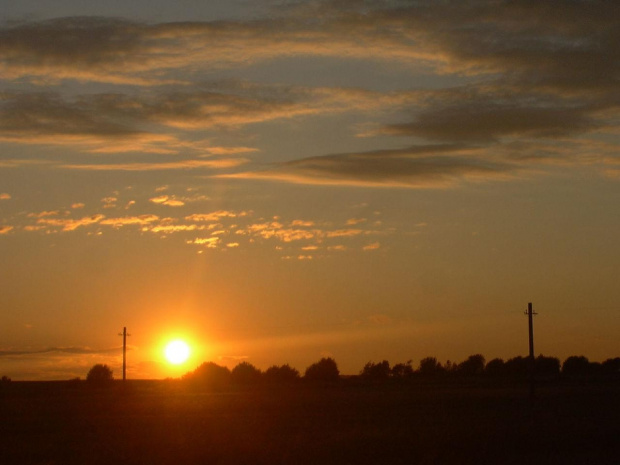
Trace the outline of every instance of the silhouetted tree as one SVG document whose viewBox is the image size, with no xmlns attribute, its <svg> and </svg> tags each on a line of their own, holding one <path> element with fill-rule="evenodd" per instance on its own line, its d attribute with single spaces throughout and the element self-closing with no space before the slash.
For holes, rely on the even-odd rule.
<svg viewBox="0 0 620 465">
<path fill-rule="evenodd" d="M 339 380 L 339 371 L 336 363 L 333 358 L 323 358 L 319 361 L 311 365 L 305 370 L 304 379 L 317 382 L 335 382 Z"/>
<path fill-rule="evenodd" d="M 458 373 L 466 376 L 483 374 L 485 365 L 485 359 L 483 355 L 479 354 L 475 354 L 468 357 L 468 359 L 458 365 Z"/>
<path fill-rule="evenodd" d="M 218 365 L 212 362 L 205 362 L 198 367 L 192 372 L 188 373 L 183 376 L 183 380 L 187 381 L 194 386 L 218 390 L 226 387 L 230 384 L 231 376 L 230 370 L 226 367 Z"/>
<path fill-rule="evenodd" d="M 4 374 L 0 380 L 0 383 L 3 384 L 7 384 L 11 382 L 11 378 L 10 378 Z"/>
<path fill-rule="evenodd" d="M 505 363 L 503 359 L 499 358 L 495 358 L 488 362 L 485 367 L 485 374 L 496 377 L 501 376 L 505 374 Z"/>
<path fill-rule="evenodd" d="M 529 362 L 528 359 L 521 356 L 517 356 L 506 361 L 505 363 L 504 370 L 507 376 L 514 378 L 519 379 L 527 377 L 528 373 L 528 366 Z"/>
<path fill-rule="evenodd" d="M 364 367 L 360 373 L 361 377 L 368 380 L 373 380 L 377 381 L 386 380 L 390 377 L 391 371 L 389 362 L 386 360 L 382 360 L 384 361 L 378 363 L 368 362 Z"/>
<path fill-rule="evenodd" d="M 535 360 L 535 374 L 541 376 L 558 376 L 560 372 L 560 359 L 553 357 L 546 357 L 541 354 Z"/>
<path fill-rule="evenodd" d="M 260 383 L 262 375 L 260 370 L 247 361 L 245 361 L 240 363 L 234 367 L 231 373 L 231 381 L 236 384 L 241 385 L 255 385 Z"/>
<path fill-rule="evenodd" d="M 287 364 L 280 366 L 272 366 L 267 369 L 264 374 L 266 381 L 270 383 L 277 384 L 290 384 L 299 381 L 300 377 L 299 371 L 291 367 Z"/>
<path fill-rule="evenodd" d="M 453 363 L 449 360 L 447 360 L 443 368 L 444 368 L 444 371 L 448 374 L 452 374 L 456 372 L 458 368 L 458 364 L 454 363 Z"/>
<path fill-rule="evenodd" d="M 413 376 L 414 371 L 412 365 L 412 360 L 409 360 L 405 363 L 399 363 L 393 366 L 391 370 L 392 377 L 399 379 L 404 379 Z"/>
<path fill-rule="evenodd" d="M 435 357 L 424 357 L 420 362 L 419 369 L 419 373 L 423 376 L 435 376 L 442 373 L 444 370 L 440 363 L 439 363 Z"/>
<path fill-rule="evenodd" d="M 103 364 L 96 364 L 91 368 L 87 374 L 86 381 L 94 385 L 103 385 L 109 383 L 113 380 L 113 372 L 107 365 Z"/>
<path fill-rule="evenodd" d="M 587 357 L 583 356 L 571 356 L 566 359 L 562 365 L 562 374 L 568 376 L 585 376 L 590 374 L 590 363 Z"/>
<path fill-rule="evenodd" d="M 601 366 L 602 373 L 606 375 L 616 376 L 620 376 L 620 356 L 612 359 L 611 358 L 604 361 Z"/>
</svg>

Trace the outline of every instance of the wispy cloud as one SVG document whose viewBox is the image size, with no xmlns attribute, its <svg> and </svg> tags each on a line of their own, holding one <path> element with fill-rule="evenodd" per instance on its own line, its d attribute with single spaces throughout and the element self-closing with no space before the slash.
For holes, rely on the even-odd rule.
<svg viewBox="0 0 620 465">
<path fill-rule="evenodd" d="M 60 168 L 75 170 L 94 171 L 152 171 L 202 169 L 206 168 L 213 169 L 223 169 L 236 167 L 247 163 L 248 159 L 238 158 L 237 159 L 201 160 L 187 160 L 171 162 L 149 163 L 127 163 L 105 164 L 67 164 L 59 165 Z"/>
<path fill-rule="evenodd" d="M 41 218 L 37 220 L 37 224 L 41 226 L 53 227 L 57 227 L 66 232 L 69 231 L 74 231 L 79 228 L 89 226 L 99 222 L 106 217 L 100 213 L 95 215 L 89 216 L 78 219 Z"/>
<path fill-rule="evenodd" d="M 303 184 L 326 185 L 341 185 L 373 187 L 427 188 L 450 187 L 464 180 L 473 181 L 495 179 L 504 179 L 516 173 L 520 168 L 518 164 L 499 158 L 494 160 L 482 155 L 475 156 L 476 149 L 464 147 L 452 147 L 439 145 L 414 147 L 408 149 L 374 152 L 331 155 L 307 158 L 279 164 L 268 170 L 251 172 L 242 172 L 218 176 L 224 178 L 249 179 L 259 179 Z"/>
<path fill-rule="evenodd" d="M 55 353 L 68 354 L 75 354 L 79 355 L 86 354 L 116 354 L 121 353 L 122 347 L 117 348 L 95 349 L 84 347 L 46 347 L 48 348 L 36 349 L 0 349 L 0 357 L 21 357 L 25 356 Z"/>
</svg>

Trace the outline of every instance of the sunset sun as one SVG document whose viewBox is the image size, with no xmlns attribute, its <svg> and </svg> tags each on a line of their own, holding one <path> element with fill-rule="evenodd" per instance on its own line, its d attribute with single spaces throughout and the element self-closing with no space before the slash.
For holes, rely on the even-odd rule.
<svg viewBox="0 0 620 465">
<path fill-rule="evenodd" d="M 166 345 L 164 352 L 166 360 L 172 364 L 178 365 L 184 363 L 188 358 L 190 354 L 190 348 L 187 343 L 181 340 L 174 340 Z"/>
</svg>

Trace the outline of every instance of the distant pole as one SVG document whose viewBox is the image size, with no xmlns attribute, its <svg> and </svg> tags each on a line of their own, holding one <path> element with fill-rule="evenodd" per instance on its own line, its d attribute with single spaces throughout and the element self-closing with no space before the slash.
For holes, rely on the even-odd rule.
<svg viewBox="0 0 620 465">
<path fill-rule="evenodd" d="M 534 349 L 533 323 L 533 315 L 534 315 L 532 303 L 528 303 L 528 312 L 527 310 L 529 329 L 529 357 L 533 360 L 535 356 Z"/>
<path fill-rule="evenodd" d="M 119 336 L 123 336 L 123 367 L 122 371 L 123 375 L 123 381 L 126 381 L 126 340 L 127 336 L 131 336 L 127 333 L 126 327 L 124 327 L 122 333 L 119 333 Z"/>
<path fill-rule="evenodd" d="M 537 314 L 533 311 L 533 307 L 531 301 L 528 305 L 528 310 L 524 313 L 528 316 L 529 338 L 529 367 L 530 389 L 530 397 L 534 399 L 535 393 L 535 382 L 534 378 L 535 368 L 534 342 L 533 327 L 533 316 Z"/>
</svg>

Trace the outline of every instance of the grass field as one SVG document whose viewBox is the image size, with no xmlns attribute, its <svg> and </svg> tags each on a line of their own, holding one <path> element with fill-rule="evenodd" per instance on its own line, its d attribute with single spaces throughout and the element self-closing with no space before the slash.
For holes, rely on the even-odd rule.
<svg viewBox="0 0 620 465">
<path fill-rule="evenodd" d="M 557 385 L 538 389 L 535 401 L 530 404 L 526 387 L 419 385 L 346 385 L 327 387 L 297 387 L 208 393 L 186 390 L 179 382 L 131 382 L 123 389 L 118 382 L 108 389 L 93 389 L 82 383 L 14 383 L 0 392 L 0 463 L 8 465 L 31 464 L 172 464 L 594 464 L 620 464 L 620 388 L 617 384 Z"/>
</svg>

